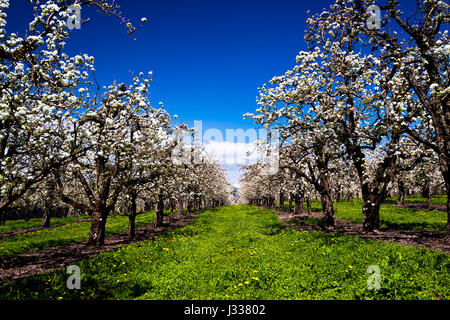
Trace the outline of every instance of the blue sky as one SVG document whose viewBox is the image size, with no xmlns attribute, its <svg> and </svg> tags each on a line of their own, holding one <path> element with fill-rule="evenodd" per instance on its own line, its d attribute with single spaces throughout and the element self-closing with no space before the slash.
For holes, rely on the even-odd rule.
<svg viewBox="0 0 450 320">
<path fill-rule="evenodd" d="M 291 0 L 261 1 L 249 0 L 117 0 L 123 14 L 138 26 L 142 17 L 146 17 L 149 21 L 135 34 L 136 40 L 132 40 L 118 20 L 113 17 L 106 17 L 89 9 L 82 11 L 82 19 L 91 18 L 90 22 L 82 26 L 81 30 L 74 30 L 65 50 L 71 54 L 86 53 L 95 57 L 96 78 L 101 85 L 109 85 L 113 80 L 130 81 L 130 71 L 141 72 L 153 71 L 153 82 L 151 90 L 151 101 L 155 107 L 161 100 L 170 114 L 177 114 L 181 120 L 193 125 L 194 120 L 202 120 L 204 129 L 215 128 L 221 130 L 253 127 L 252 120 L 243 120 L 243 114 L 258 109 L 255 101 L 258 94 L 257 89 L 273 77 L 281 74 L 294 66 L 297 53 L 306 48 L 303 36 L 308 9 L 313 13 L 329 7 L 333 0 L 317 0 L 313 1 Z M 8 13 L 7 33 L 16 32 L 22 35 L 32 17 L 32 7 L 27 0 L 12 0 Z M 228 167 L 233 184 L 237 182 L 237 166 Z"/>
</svg>

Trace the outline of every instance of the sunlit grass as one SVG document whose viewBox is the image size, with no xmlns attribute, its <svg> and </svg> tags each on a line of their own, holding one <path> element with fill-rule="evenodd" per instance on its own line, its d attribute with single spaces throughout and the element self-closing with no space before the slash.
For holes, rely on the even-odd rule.
<svg viewBox="0 0 450 320">
<path fill-rule="evenodd" d="M 49 229 L 37 231 L 5 238 L 0 240 L 0 256 L 12 255 L 46 248 L 58 245 L 80 242 L 86 241 L 88 237 L 90 226 L 90 221 L 73 224 L 69 224 Z M 106 236 L 116 235 L 128 231 L 128 216 L 112 216 L 108 218 L 106 226 Z M 136 217 L 136 227 L 154 221 L 154 211 L 149 213 L 141 214 Z"/>
<path fill-rule="evenodd" d="M 4 225 L 0 225 L 0 233 L 4 233 L 14 231 L 26 229 L 35 228 L 41 227 L 42 223 L 42 218 L 32 218 L 27 221 L 21 220 L 7 220 Z M 51 221 L 51 226 L 63 224 L 67 224 L 76 222 L 76 217 L 54 217 L 56 218 L 51 218 L 50 223 Z M 88 218 L 88 216 L 79 216 L 78 219 L 81 220 Z"/>
<path fill-rule="evenodd" d="M 393 206 L 389 204 L 383 204 L 380 208 L 380 226 L 382 229 L 415 230 L 430 230 L 443 231 L 447 230 L 447 216 L 446 212 L 435 210 L 420 210 L 409 208 L 401 208 Z M 356 199 L 349 201 L 343 201 L 334 203 L 335 215 L 338 218 L 357 223 L 362 223 L 362 213 L 363 201 L 360 199 Z M 321 211 L 321 203 L 313 200 L 312 205 L 312 211 Z M 419 202 L 420 202 L 419 197 L 414 197 Z M 287 202 L 285 204 L 285 210 L 288 206 Z"/>
<path fill-rule="evenodd" d="M 445 253 L 391 243 L 318 232 L 301 232 L 278 224 L 277 216 L 270 211 L 248 206 L 231 206 L 205 212 L 199 215 L 191 225 L 166 233 L 155 240 L 137 243 L 109 252 L 102 253 L 95 258 L 78 263 L 82 273 L 81 290 L 70 291 L 66 287 L 67 274 L 64 269 L 46 274 L 34 276 L 9 284 L 0 290 L 0 298 L 5 299 L 232 299 L 450 299 L 450 256 Z M 381 270 L 381 290 L 371 290 L 367 289 L 367 268 L 371 265 L 378 265 Z"/>
</svg>

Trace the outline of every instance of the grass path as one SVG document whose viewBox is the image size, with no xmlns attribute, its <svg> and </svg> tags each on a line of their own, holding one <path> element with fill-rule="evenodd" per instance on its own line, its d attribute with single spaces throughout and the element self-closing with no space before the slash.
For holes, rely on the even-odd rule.
<svg viewBox="0 0 450 320">
<path fill-rule="evenodd" d="M 0 299 L 240 299 L 450 299 L 450 255 L 425 249 L 340 235 L 300 231 L 280 225 L 277 216 L 271 211 L 248 206 L 234 206 L 207 211 L 199 215 L 192 224 L 165 234 L 152 241 L 139 242 L 110 252 L 103 253 L 92 259 L 82 261 L 78 264 L 82 273 L 81 290 L 73 291 L 66 289 L 67 274 L 61 270 L 16 281 L 0 289 Z M 379 265 L 381 272 L 381 290 L 371 290 L 367 289 L 367 268 L 371 265 Z"/>
</svg>

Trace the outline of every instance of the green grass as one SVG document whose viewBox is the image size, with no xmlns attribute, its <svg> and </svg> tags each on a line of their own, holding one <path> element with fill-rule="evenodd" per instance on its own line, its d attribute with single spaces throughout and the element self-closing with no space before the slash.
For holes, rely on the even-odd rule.
<svg viewBox="0 0 450 320">
<path fill-rule="evenodd" d="M 33 228 L 37 228 L 41 227 L 42 222 L 42 218 L 32 218 L 27 221 L 21 220 L 7 220 L 5 224 L 0 226 L 0 233 L 4 233 L 9 232 Z M 60 217 L 56 218 L 51 218 L 51 225 L 67 224 L 76 222 L 76 217 Z M 81 220 L 88 218 L 88 216 L 79 216 L 78 219 Z"/>
<path fill-rule="evenodd" d="M 88 237 L 90 226 L 90 221 L 74 224 L 68 224 L 50 229 L 42 230 L 14 236 L 0 240 L 0 257 L 10 255 L 33 251 L 59 245 L 86 241 Z M 128 231 L 128 216 L 112 216 L 108 218 L 106 226 L 106 236 L 116 235 Z M 141 214 L 136 217 L 136 226 L 138 226 L 152 222 L 154 219 L 154 211 L 149 213 Z"/>
<path fill-rule="evenodd" d="M 188 226 L 166 233 L 154 240 L 137 243 L 116 250 L 103 253 L 92 259 L 82 261 L 78 263 L 82 273 L 81 290 L 67 290 L 66 285 L 67 275 L 65 269 L 31 277 L 4 285 L 0 290 L 0 299 L 46 299 L 57 300 L 80 299 L 287 299 L 450 299 L 450 258 L 448 254 L 415 247 L 320 232 L 301 232 L 278 224 L 277 216 L 270 211 L 248 206 L 231 206 L 203 212 Z M 371 290 L 367 289 L 367 268 L 371 265 L 379 265 L 381 272 L 381 290 Z"/>
<path fill-rule="evenodd" d="M 445 231 L 447 227 L 447 216 L 446 212 L 439 211 L 435 210 L 431 211 L 425 210 L 419 210 L 407 208 L 399 208 L 389 205 L 381 205 L 380 210 L 380 225 L 381 229 L 415 230 L 428 230 Z M 362 223 L 362 203 L 354 202 L 340 202 L 335 204 L 336 217 L 353 222 Z"/>
<path fill-rule="evenodd" d="M 400 208 L 387 204 L 383 204 L 380 208 L 380 225 L 381 229 L 414 230 L 428 230 L 443 231 L 447 230 L 447 216 L 446 212 L 435 210 L 430 211 L 426 210 L 420 210 L 408 208 Z M 363 201 L 360 199 L 356 199 L 349 201 L 345 201 L 334 203 L 335 215 L 338 218 L 357 223 L 362 223 L 362 211 Z M 321 203 L 313 200 L 312 205 L 312 211 L 321 211 Z M 285 208 L 287 208 L 289 204 L 285 203 Z"/>
<path fill-rule="evenodd" d="M 21 220 L 7 220 L 5 224 L 0 226 L 0 233 L 4 233 L 9 232 L 21 230 L 41 227 L 42 222 L 42 218 L 32 218 L 27 221 Z M 57 218 L 51 217 L 51 226 L 57 225 L 68 224 L 76 222 L 76 217 L 55 217 Z M 79 216 L 78 218 L 79 220 L 88 219 L 90 216 Z M 165 215 L 170 215 L 170 210 L 165 210 Z M 187 208 L 183 208 L 183 213 L 187 213 Z M 175 209 L 174 214 L 175 214 L 179 211 Z"/>
<path fill-rule="evenodd" d="M 420 204 L 426 204 L 427 200 L 427 199 L 419 195 L 413 195 L 405 197 L 405 203 Z M 446 206 L 447 199 L 447 195 L 446 194 L 442 194 L 440 195 L 433 195 L 431 199 L 433 205 L 441 205 Z M 394 197 L 386 199 L 384 203 L 389 203 L 396 204 L 398 200 L 398 196 L 394 196 Z"/>
</svg>

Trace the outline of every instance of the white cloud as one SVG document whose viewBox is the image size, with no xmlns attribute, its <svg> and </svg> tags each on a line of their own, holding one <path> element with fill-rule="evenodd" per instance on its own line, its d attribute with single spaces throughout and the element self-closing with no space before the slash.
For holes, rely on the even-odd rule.
<svg viewBox="0 0 450 320">
<path fill-rule="evenodd" d="M 222 142 L 211 141 L 204 143 L 205 150 L 212 156 L 219 161 L 220 164 L 225 165 L 243 165 L 251 163 L 258 159 L 258 152 L 256 151 L 256 147 L 254 143 L 242 143 Z"/>
<path fill-rule="evenodd" d="M 207 153 L 214 157 L 222 166 L 226 171 L 230 181 L 235 187 L 239 187 L 240 172 L 240 168 L 244 165 L 252 163 L 257 160 L 259 155 L 256 149 L 255 143 L 245 143 L 219 142 L 211 140 L 203 144 Z"/>
</svg>

